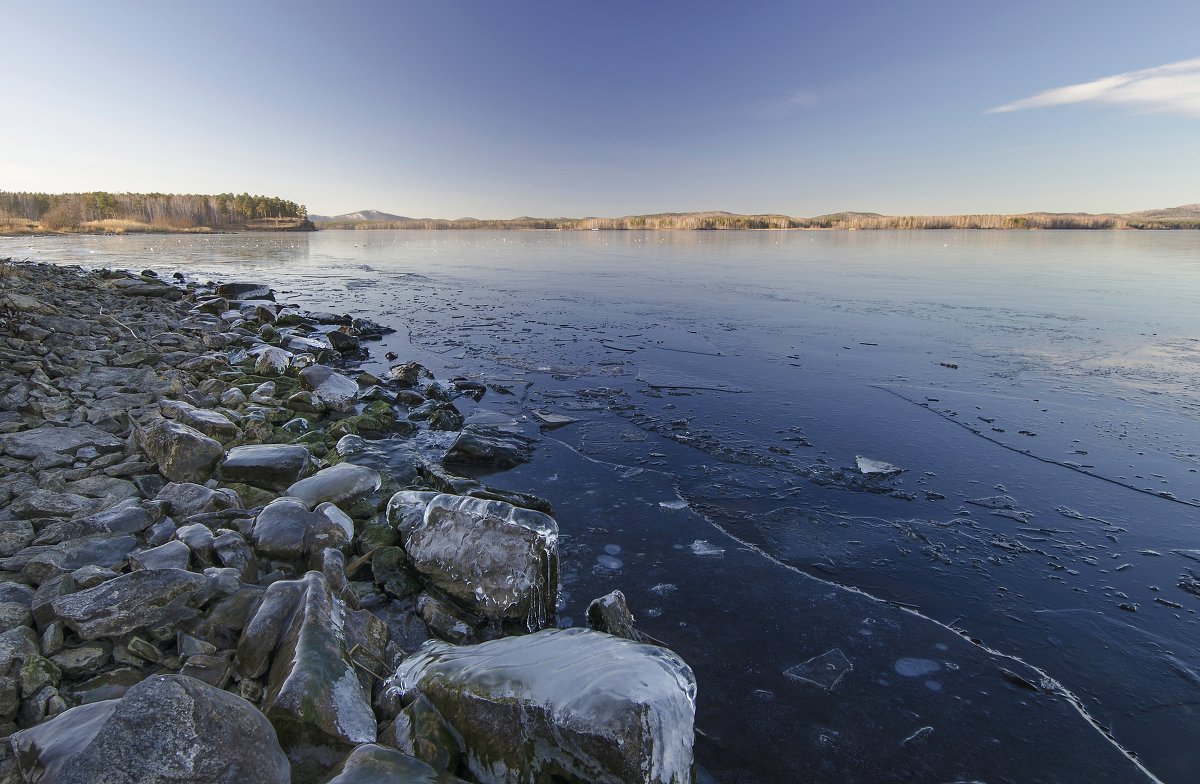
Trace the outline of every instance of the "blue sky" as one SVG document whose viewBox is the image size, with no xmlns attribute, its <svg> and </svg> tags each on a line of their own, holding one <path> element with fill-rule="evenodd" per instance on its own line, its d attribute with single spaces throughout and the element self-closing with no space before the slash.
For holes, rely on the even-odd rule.
<svg viewBox="0 0 1200 784">
<path fill-rule="evenodd" d="M 46 2 L 5 4 L 5 94 L 0 104 L 0 189 L 270 193 L 294 199 L 323 215 L 370 207 L 413 217 L 607 215 L 715 209 L 810 215 L 849 209 L 891 214 L 1052 211 L 1128 211 L 1200 201 L 1200 2 L 1185 2 L 877 0 L 873 2 L 613 2 L 491 0 L 407 2 Z"/>
</svg>

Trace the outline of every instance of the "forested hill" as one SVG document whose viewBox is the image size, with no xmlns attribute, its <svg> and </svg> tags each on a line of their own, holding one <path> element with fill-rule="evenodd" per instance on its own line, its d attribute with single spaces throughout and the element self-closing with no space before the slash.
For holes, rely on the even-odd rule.
<svg viewBox="0 0 1200 784">
<path fill-rule="evenodd" d="M 126 232 L 143 231 L 190 232 L 250 230 L 313 230 L 304 205 L 273 196 L 228 193 L 211 195 L 149 193 L 145 194 L 100 192 L 57 194 L 0 191 L 0 233 L 76 232 Z"/>
</svg>

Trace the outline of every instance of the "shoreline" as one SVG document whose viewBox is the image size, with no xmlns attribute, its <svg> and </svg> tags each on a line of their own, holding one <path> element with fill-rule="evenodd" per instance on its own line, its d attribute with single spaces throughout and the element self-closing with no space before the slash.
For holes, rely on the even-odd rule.
<svg viewBox="0 0 1200 784">
<path fill-rule="evenodd" d="M 0 773 L 35 777 L 62 760 L 53 743 L 70 743 L 71 766 L 99 765 L 85 735 L 103 726 L 109 752 L 156 771 L 165 763 L 136 753 L 163 735 L 150 718 L 185 692 L 193 702 L 225 706 L 191 731 L 219 735 L 237 720 L 258 727 L 256 748 L 213 748 L 211 754 L 231 768 L 259 765 L 245 780 L 323 782 L 343 764 L 346 778 L 380 763 L 396 770 L 473 774 L 500 764 L 532 775 L 546 767 L 588 776 L 654 769 L 656 782 L 691 780 L 695 681 L 688 666 L 668 649 L 644 642 L 618 591 L 597 601 L 588 613 L 591 630 L 556 628 L 557 530 L 548 501 L 462 477 L 454 468 L 505 467 L 528 459 L 529 439 L 497 428 L 465 426 L 453 400 L 486 394 L 484 385 L 458 378 L 440 382 L 415 362 L 394 365 L 386 380 L 355 370 L 367 343 L 390 329 L 346 315 L 302 311 L 277 302 L 267 286 L 232 282 L 212 288 L 153 275 L 6 262 L 3 277 L 3 412 L 0 416 L 0 609 L 0 733 L 8 739 Z M 535 646 L 542 660 L 574 661 L 611 648 L 625 664 L 615 672 L 594 672 L 564 695 L 539 672 L 516 667 L 504 692 L 487 699 L 487 688 L 446 658 L 520 660 Z M 604 741 L 585 761 L 573 750 L 572 729 L 549 718 L 502 726 L 490 712 L 512 699 L 514 688 L 534 705 L 577 700 L 573 721 Z M 582 706 L 593 693 L 627 703 L 642 721 L 617 723 Z M 424 437 L 453 441 L 445 459 L 431 464 L 412 445 Z M 456 696 L 465 688 L 477 696 L 466 713 Z M 78 721 L 108 711 L 87 731 Z M 466 534 L 476 546 L 446 548 Z M 133 727 L 117 719 L 142 710 Z"/>
</svg>

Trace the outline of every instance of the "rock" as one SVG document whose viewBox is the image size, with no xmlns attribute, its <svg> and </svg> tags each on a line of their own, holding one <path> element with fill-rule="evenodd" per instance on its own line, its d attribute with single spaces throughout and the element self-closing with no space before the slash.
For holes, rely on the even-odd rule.
<svg viewBox="0 0 1200 784">
<path fill-rule="evenodd" d="M 7 631 L 20 626 L 33 626 L 33 621 L 29 604 L 18 602 L 0 602 L 0 632 Z"/>
<path fill-rule="evenodd" d="M 243 405 L 248 401 L 248 396 L 241 390 L 235 387 L 222 393 L 219 399 L 220 404 L 227 408 L 237 408 Z"/>
<path fill-rule="evenodd" d="M 214 292 L 216 296 L 229 300 L 263 300 L 274 301 L 274 294 L 270 287 L 262 284 L 238 282 L 219 283 L 215 288 Z"/>
<path fill-rule="evenodd" d="M 187 569 L 190 561 L 191 551 L 187 545 L 177 540 L 162 545 L 137 552 L 131 554 L 129 558 L 131 570 Z"/>
<path fill-rule="evenodd" d="M 8 434 L 0 435 L 0 447 L 4 453 L 14 457 L 32 460 L 48 453 L 60 453 L 73 454 L 81 448 L 90 446 L 102 453 L 120 451 L 124 445 L 122 440 L 104 431 L 90 425 L 82 425 L 75 427 L 55 427 L 47 425 L 34 429 Z"/>
<path fill-rule="evenodd" d="M 106 671 L 75 686 L 64 687 L 63 693 L 73 701 L 82 704 L 89 704 L 105 700 L 118 699 L 130 688 L 144 679 L 145 675 L 140 670 L 129 667 L 121 667 L 116 669 Z"/>
<path fill-rule="evenodd" d="M 469 425 L 464 428 L 443 458 L 443 463 L 477 465 L 500 469 L 507 469 L 529 461 L 532 456 L 532 447 L 534 440 L 518 432 L 496 427 Z"/>
<path fill-rule="evenodd" d="M 591 602 L 587 609 L 587 621 L 591 629 L 638 642 L 646 642 L 645 637 L 634 628 L 634 618 L 627 605 L 624 594 L 617 589 L 610 593 Z"/>
<path fill-rule="evenodd" d="M 271 662 L 262 708 L 279 735 L 280 741 L 292 762 L 296 782 L 316 781 L 330 766 L 343 759 L 354 745 L 375 742 L 377 730 L 370 699 L 346 653 L 344 624 L 347 611 L 342 601 L 333 595 L 323 574 L 309 571 L 302 580 L 277 582 L 269 587 L 261 605 L 237 644 L 238 673 L 245 678 L 257 678 L 264 672 L 268 656 Z"/>
<path fill-rule="evenodd" d="M 32 543 L 36 535 L 32 524 L 25 520 L 9 520 L 0 522 L 0 557 L 8 557 Z"/>
<path fill-rule="evenodd" d="M 259 351 L 253 368 L 255 375 L 268 377 L 285 375 L 292 362 L 292 355 L 289 351 L 273 346 L 268 346 Z"/>
<path fill-rule="evenodd" d="M 326 337 L 334 349 L 340 353 L 352 353 L 356 351 L 360 348 L 360 342 L 358 338 L 340 330 L 334 330 L 326 333 Z"/>
<path fill-rule="evenodd" d="M 349 411 L 353 409 L 357 399 L 358 387 L 354 381 L 324 366 L 314 365 L 300 371 L 299 377 L 302 388 L 312 391 L 329 409 L 336 411 Z"/>
<path fill-rule="evenodd" d="M 479 642 L 478 632 L 475 627 L 479 620 L 467 618 L 462 610 L 428 593 L 424 593 L 419 596 L 416 605 L 417 612 L 431 634 L 443 640 L 459 645 L 472 645 Z"/>
<path fill-rule="evenodd" d="M 250 539 L 261 556 L 294 562 L 315 554 L 327 547 L 341 549 L 347 546 L 353 538 L 353 522 L 332 505 L 320 505 L 312 511 L 298 498 L 282 497 L 268 504 L 259 514 L 250 533 Z"/>
<path fill-rule="evenodd" d="M 696 682 L 690 669 L 676 654 L 664 648 L 638 643 L 587 629 L 549 629 L 526 636 L 503 638 L 464 648 L 432 640 L 403 662 L 386 686 L 407 701 L 424 696 L 463 740 L 469 771 L 481 780 L 512 782 L 559 781 L 616 784 L 643 782 L 650 784 L 686 784 L 691 781 Z"/>
<path fill-rule="evenodd" d="M 286 402 L 287 408 L 299 412 L 319 415 L 324 413 L 326 409 L 324 402 L 313 392 L 304 390 L 299 390 L 289 396 Z"/>
<path fill-rule="evenodd" d="M 131 572 L 87 590 L 65 595 L 54 600 L 51 605 L 54 614 L 83 640 L 126 635 L 138 629 L 152 627 L 190 615 L 188 603 L 203 597 L 209 582 L 204 576 L 178 569 L 156 569 Z"/>
<path fill-rule="evenodd" d="M 192 515 L 241 507 L 241 500 L 234 491 L 226 489 L 214 490 L 199 484 L 170 482 L 155 497 L 155 501 L 166 501 L 169 513 L 176 519 L 181 521 Z"/>
<path fill-rule="evenodd" d="M 373 493 L 380 488 L 382 481 L 381 475 L 376 470 L 348 463 L 340 463 L 290 485 L 284 493 L 288 496 L 298 498 L 311 508 L 323 502 L 329 502 L 337 504 L 349 503 Z"/>
<path fill-rule="evenodd" d="M 410 564 L 408 557 L 400 547 L 385 546 L 376 548 L 371 556 L 372 577 L 388 596 L 394 599 L 403 599 L 416 594 L 421 590 L 420 581 Z"/>
<path fill-rule="evenodd" d="M 216 411 L 204 408 L 198 408 L 182 401 L 164 401 L 161 407 L 162 415 L 180 422 L 222 443 L 228 443 L 240 436 L 240 430 L 235 424 L 222 414 Z"/>
<path fill-rule="evenodd" d="M 117 566 L 125 561 L 128 555 L 137 545 L 137 540 L 132 536 L 114 536 L 104 534 L 75 539 L 54 545 L 28 547 L 11 557 L 0 559 L 0 569 L 13 572 L 19 571 L 23 579 L 39 584 L 54 574 L 73 571 L 83 566 L 92 565 L 107 567 Z"/>
<path fill-rule="evenodd" d="M 531 630 L 542 628 L 553 617 L 558 588 L 557 525 L 553 518 L 541 513 L 516 507 L 503 502 L 442 494 L 430 500 L 421 521 L 405 539 L 404 546 L 415 567 L 429 582 L 471 611 L 489 618 L 522 622 Z"/>
<path fill-rule="evenodd" d="M 306 447 L 299 445 L 265 444 L 236 447 L 231 449 L 220 466 L 221 477 L 226 481 L 243 483 L 266 489 L 280 491 L 313 473 L 316 469 L 316 461 Z"/>
<path fill-rule="evenodd" d="M 421 365 L 414 362 L 410 362 L 390 367 L 388 375 L 390 379 L 399 385 L 405 387 L 415 387 L 422 378 L 433 379 L 433 374 Z"/>
<path fill-rule="evenodd" d="M 107 665 L 111 658 L 111 649 L 105 644 L 88 644 L 78 647 L 65 650 L 50 657 L 51 662 L 58 666 L 66 677 L 73 679 L 82 679 L 96 675 Z"/>
<path fill-rule="evenodd" d="M 236 569 L 242 582 L 253 583 L 257 580 L 258 570 L 256 554 L 242 535 L 235 531 L 222 529 L 212 542 L 211 549 L 223 567 Z"/>
<path fill-rule="evenodd" d="M 26 780 L 58 784 L 231 784 L 235 782 L 290 784 L 289 764 L 267 719 L 245 700 L 185 676 L 152 676 L 129 689 L 120 700 L 106 700 L 72 709 L 44 724 L 15 734 L 11 742 L 19 770 Z"/>
<path fill-rule="evenodd" d="M 219 442 L 186 425 L 166 419 L 159 419 L 147 428 L 138 432 L 142 450 L 159 465 L 159 472 L 170 481 L 203 483 L 210 478 L 217 463 L 224 455 L 224 450 Z"/>
<path fill-rule="evenodd" d="M 462 779 L 438 770 L 412 756 L 372 743 L 357 747 L 346 760 L 337 776 L 329 780 L 328 784 L 465 784 Z"/>
<path fill-rule="evenodd" d="M 108 510 L 77 520 L 56 522 L 43 527 L 34 542 L 36 545 L 55 544 L 64 541 L 88 536 L 104 534 L 138 534 L 152 524 L 152 515 L 136 501 L 127 500 Z"/>
<path fill-rule="evenodd" d="M 428 491 L 401 491 L 392 496 L 388 503 L 386 512 L 388 523 L 400 533 L 401 541 L 405 541 L 412 532 L 423 523 L 425 511 L 430 503 L 440 493 Z"/>
<path fill-rule="evenodd" d="M 20 497 L 9 506 L 9 511 L 18 518 L 26 519 L 50 517 L 67 518 L 94 511 L 99 504 L 98 500 L 70 493 L 60 493 L 39 489 Z"/>
</svg>

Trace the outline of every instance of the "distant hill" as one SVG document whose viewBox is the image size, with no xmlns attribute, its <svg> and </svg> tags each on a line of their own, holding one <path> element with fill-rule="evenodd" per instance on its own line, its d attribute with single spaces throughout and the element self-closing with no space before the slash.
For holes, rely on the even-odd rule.
<svg viewBox="0 0 1200 784">
<path fill-rule="evenodd" d="M 1200 203 L 1184 205 L 1178 207 L 1158 209 L 1130 213 L 1125 217 L 1147 220 L 1174 221 L 1200 221 Z"/>
<path fill-rule="evenodd" d="M 348 222 L 400 221 L 408 221 L 412 218 L 400 216 L 371 209 L 367 209 L 335 216 L 326 216 L 310 215 L 309 219 L 315 223 Z"/>
</svg>

